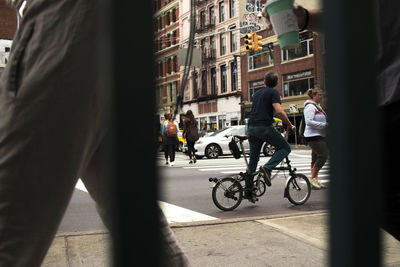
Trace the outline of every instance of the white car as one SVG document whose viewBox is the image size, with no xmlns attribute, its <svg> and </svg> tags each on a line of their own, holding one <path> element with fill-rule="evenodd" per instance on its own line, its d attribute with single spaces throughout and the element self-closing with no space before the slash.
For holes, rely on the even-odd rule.
<svg viewBox="0 0 400 267">
<path fill-rule="evenodd" d="M 234 135 L 238 135 L 245 136 L 245 128 L 244 124 L 239 126 L 231 126 L 217 131 L 208 136 L 201 137 L 195 144 L 196 157 L 201 158 L 205 156 L 208 158 L 217 158 L 221 155 L 227 155 L 231 154 L 228 145 Z M 245 140 L 243 144 L 244 144 L 245 152 L 249 154 L 249 145 L 248 140 Z"/>
<path fill-rule="evenodd" d="M 233 135 L 238 135 L 245 136 L 245 128 L 244 124 L 239 126 L 232 126 L 219 130 L 215 132 L 210 135 L 202 137 L 195 143 L 195 151 L 196 157 L 200 159 L 204 156 L 211 159 L 213 158 L 217 158 L 222 155 L 229 155 L 232 153 L 229 149 L 228 144 L 231 140 Z M 261 151 L 265 156 L 272 156 L 275 151 L 275 147 L 265 142 Z M 246 153 L 250 152 L 249 144 L 248 140 L 243 141 L 244 148 Z M 186 142 L 182 150 L 183 152 L 187 152 Z"/>
</svg>

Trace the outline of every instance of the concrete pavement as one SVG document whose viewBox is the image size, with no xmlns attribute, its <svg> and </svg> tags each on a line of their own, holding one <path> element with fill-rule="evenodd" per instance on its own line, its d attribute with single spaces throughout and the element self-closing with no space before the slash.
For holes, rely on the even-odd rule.
<svg viewBox="0 0 400 267">
<path fill-rule="evenodd" d="M 236 219 L 182 223 L 174 223 L 170 225 L 182 247 L 193 266 L 308 266 L 327 266 L 328 256 L 328 229 L 327 224 L 328 212 L 305 212 L 303 213 Z M 94 232 L 70 233 L 57 235 L 42 266 L 61 267 L 95 266 L 96 267 L 109 266 L 108 249 L 109 236 L 107 232 Z M 384 266 L 400 266 L 400 243 L 382 230 L 384 241 L 384 246 L 383 250 Z"/>
</svg>

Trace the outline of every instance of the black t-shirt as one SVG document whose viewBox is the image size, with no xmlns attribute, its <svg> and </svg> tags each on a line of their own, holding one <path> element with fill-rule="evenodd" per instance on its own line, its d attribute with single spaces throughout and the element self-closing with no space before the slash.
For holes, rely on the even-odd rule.
<svg viewBox="0 0 400 267">
<path fill-rule="evenodd" d="M 253 96 L 251 115 L 249 121 L 249 125 L 254 126 L 269 126 L 273 124 L 273 117 L 274 109 L 272 103 L 281 103 L 279 92 L 273 88 L 269 87 L 264 87 L 256 92 Z"/>
</svg>

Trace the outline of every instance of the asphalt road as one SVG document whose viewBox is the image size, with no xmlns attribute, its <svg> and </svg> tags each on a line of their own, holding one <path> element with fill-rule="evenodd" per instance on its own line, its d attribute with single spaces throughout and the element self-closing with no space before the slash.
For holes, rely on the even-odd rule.
<svg viewBox="0 0 400 267">
<path fill-rule="evenodd" d="M 280 173 L 272 182 L 272 187 L 268 187 L 265 195 L 255 204 L 243 200 L 241 204 L 236 210 L 228 212 L 221 211 L 213 204 L 211 196 L 212 184 L 208 181 L 208 177 L 220 177 L 244 170 L 245 166 L 243 159 L 236 160 L 231 156 L 221 157 L 217 159 L 206 159 L 198 160 L 196 164 L 189 164 L 187 156 L 177 151 L 175 167 L 166 167 L 164 163 L 163 154 L 159 153 L 157 159 L 159 173 L 160 195 L 159 200 L 179 208 L 220 219 L 231 218 L 240 218 L 254 216 L 320 210 L 327 209 L 327 190 L 313 190 L 309 201 L 301 206 L 294 206 L 283 196 L 285 179 Z M 58 231 L 59 233 L 70 232 L 102 230 L 106 229 L 98 215 L 93 201 L 83 186 L 78 184 Z M 293 150 L 290 157 L 293 166 L 297 168 L 299 173 L 303 173 L 309 176 L 310 150 Z M 329 186 L 329 163 L 321 172 L 320 178 Z M 166 215 L 168 219 L 174 217 L 174 221 L 179 221 L 181 214 L 176 214 L 175 209 L 168 211 Z M 262 156 L 259 163 L 265 163 L 269 158 Z"/>
<path fill-rule="evenodd" d="M 160 175 L 160 200 L 165 202 L 197 212 L 220 219 L 268 215 L 282 213 L 287 213 L 322 210 L 327 208 L 327 190 L 313 190 L 309 200 L 304 205 L 298 206 L 292 205 L 287 199 L 283 197 L 285 181 L 285 176 L 279 173 L 272 182 L 272 186 L 267 188 L 266 194 L 260 198 L 256 204 L 251 203 L 247 200 L 243 200 L 239 207 L 233 211 L 228 212 L 219 210 L 212 202 L 211 192 L 213 183 L 208 182 L 209 177 L 218 177 L 227 176 L 231 173 L 237 173 L 245 168 L 245 164 L 243 158 L 237 160 L 232 157 L 223 157 L 216 159 L 204 159 L 198 160 L 196 164 L 188 164 L 188 156 L 178 153 L 174 167 L 166 167 L 162 155 L 159 155 Z M 290 157 L 292 166 L 297 168 L 299 173 L 304 173 L 308 178 L 310 174 L 310 164 L 311 158 L 309 150 L 294 150 Z M 325 184 L 329 186 L 329 164 L 320 172 L 320 178 Z M 262 156 L 259 163 L 264 163 L 270 158 Z"/>
</svg>

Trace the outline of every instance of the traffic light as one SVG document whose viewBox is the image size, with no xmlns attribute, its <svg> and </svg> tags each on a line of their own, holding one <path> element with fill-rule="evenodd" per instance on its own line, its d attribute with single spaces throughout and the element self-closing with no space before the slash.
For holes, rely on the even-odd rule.
<svg viewBox="0 0 400 267">
<path fill-rule="evenodd" d="M 253 33 L 253 51 L 258 51 L 263 49 L 262 46 L 262 42 L 260 41 L 262 38 L 262 36 L 258 35 L 255 33 Z"/>
<path fill-rule="evenodd" d="M 248 52 L 252 52 L 253 50 L 253 37 L 254 33 L 252 32 L 251 32 L 245 35 L 245 42 L 244 40 L 245 46 L 245 51 Z"/>
</svg>

